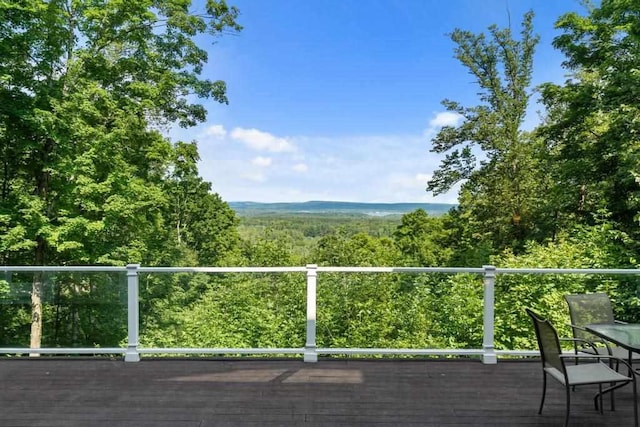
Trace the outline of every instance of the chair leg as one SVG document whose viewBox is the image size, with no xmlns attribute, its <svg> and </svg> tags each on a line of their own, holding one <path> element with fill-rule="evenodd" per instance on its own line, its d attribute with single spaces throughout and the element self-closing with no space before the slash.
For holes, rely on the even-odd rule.
<svg viewBox="0 0 640 427">
<path fill-rule="evenodd" d="M 633 390 L 633 397 L 634 411 L 634 415 L 635 427 L 638 427 L 638 412 L 637 391 L 637 386 L 635 378 L 634 378 L 632 382 Z"/>
<path fill-rule="evenodd" d="M 543 389 L 542 393 L 541 402 L 539 408 L 538 414 L 541 414 L 542 412 L 543 407 L 545 399 L 546 393 L 547 379 L 547 375 L 545 371 L 543 374 Z"/>
<path fill-rule="evenodd" d="M 610 393 L 610 397 L 611 411 L 615 411 L 615 391 L 612 390 Z M 613 386 L 616 384 L 614 383 L 610 384 Z M 619 362 L 618 363 L 619 365 Z"/>
<path fill-rule="evenodd" d="M 598 393 L 599 399 L 599 410 L 600 414 L 603 414 L 603 403 L 602 388 L 602 384 L 599 384 L 599 395 Z M 613 393 L 613 391 L 609 392 L 612 393 Z"/>
<path fill-rule="evenodd" d="M 570 408 L 570 394 L 571 394 L 569 385 L 565 387 L 566 391 L 566 407 L 565 416 L 564 427 L 567 427 L 569 422 Z"/>
</svg>

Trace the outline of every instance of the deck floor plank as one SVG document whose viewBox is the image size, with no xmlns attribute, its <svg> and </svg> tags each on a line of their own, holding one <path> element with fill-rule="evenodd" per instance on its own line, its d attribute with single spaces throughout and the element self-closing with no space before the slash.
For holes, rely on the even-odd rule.
<svg viewBox="0 0 640 427">
<path fill-rule="evenodd" d="M 542 383 L 539 361 L 501 361 L 496 365 L 484 365 L 476 360 L 320 359 L 319 363 L 309 364 L 298 360 L 250 359 L 145 359 L 137 363 L 126 363 L 121 360 L 42 358 L 37 359 L 19 358 L 0 360 L 0 426 L 21 426 L 151 426 L 166 427 L 255 426 L 501 426 L 562 426 L 564 410 L 564 390 L 557 384 L 550 381 L 544 413 L 537 415 Z M 572 393 L 571 426 L 633 426 L 632 394 L 628 386 L 616 393 L 617 411 L 611 412 L 606 401 L 603 416 L 594 410 L 592 398 L 596 387 L 582 387 Z"/>
</svg>

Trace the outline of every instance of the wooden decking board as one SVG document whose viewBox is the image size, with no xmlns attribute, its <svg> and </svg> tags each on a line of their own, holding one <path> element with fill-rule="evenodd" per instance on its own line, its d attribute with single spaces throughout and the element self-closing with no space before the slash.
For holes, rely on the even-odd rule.
<svg viewBox="0 0 640 427">
<path fill-rule="evenodd" d="M 220 426 L 294 426 L 299 425 L 354 426 L 553 426 L 562 425 L 564 410 L 564 391 L 557 383 L 550 382 L 543 415 L 537 414 L 541 390 L 540 364 L 536 361 L 501 361 L 496 365 L 484 365 L 476 360 L 401 360 L 375 359 L 322 360 L 312 365 L 296 360 L 277 360 L 145 359 L 137 363 L 126 363 L 120 360 L 43 358 L 0 359 L 0 426 L 159 426 L 193 427 Z M 616 394 L 617 411 L 610 412 L 606 400 L 604 416 L 593 410 L 592 398 L 595 388 L 582 387 L 572 394 L 571 426 L 624 426 L 633 424 L 632 397 L 630 389 L 625 388 Z"/>
</svg>

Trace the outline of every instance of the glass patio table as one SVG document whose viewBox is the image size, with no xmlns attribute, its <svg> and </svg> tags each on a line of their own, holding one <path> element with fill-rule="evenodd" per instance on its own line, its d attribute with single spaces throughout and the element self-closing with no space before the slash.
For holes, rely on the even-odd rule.
<svg viewBox="0 0 640 427">
<path fill-rule="evenodd" d="M 634 324 L 614 323 L 612 324 L 589 324 L 585 326 L 585 329 L 591 333 L 607 341 L 625 349 L 628 350 L 628 357 L 627 359 L 630 364 L 632 363 L 632 353 L 636 352 L 640 353 L 640 324 Z"/>
<path fill-rule="evenodd" d="M 628 375 L 633 376 L 639 372 L 632 368 L 632 352 L 640 352 L 640 324 L 612 323 L 614 324 L 591 324 L 585 325 L 585 329 L 589 332 L 607 341 L 627 350 L 628 354 L 627 360 L 629 364 L 629 371 Z M 611 407 L 614 411 L 615 406 L 612 392 L 625 384 L 617 384 L 603 391 L 596 396 L 611 392 Z"/>
</svg>

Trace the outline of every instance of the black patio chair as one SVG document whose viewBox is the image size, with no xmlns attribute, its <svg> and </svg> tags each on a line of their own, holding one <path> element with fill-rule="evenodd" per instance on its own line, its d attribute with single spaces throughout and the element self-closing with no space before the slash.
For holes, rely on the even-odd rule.
<svg viewBox="0 0 640 427">
<path fill-rule="evenodd" d="M 611 301 L 608 295 L 604 293 L 591 293 L 587 294 L 577 294 L 565 295 L 565 299 L 568 305 L 571 321 L 571 326 L 574 338 L 589 341 L 593 343 L 601 343 L 594 348 L 590 346 L 586 346 L 576 343 L 575 348 L 576 352 L 581 352 L 589 354 L 599 354 L 610 355 L 620 359 L 625 359 L 632 363 L 640 359 L 640 353 L 632 352 L 630 361 L 629 358 L 629 351 L 621 347 L 611 344 L 585 330 L 585 325 L 592 324 L 602 324 L 625 323 L 615 319 L 612 306 Z"/>
<path fill-rule="evenodd" d="M 630 368 L 630 376 L 626 376 L 611 368 L 608 364 L 602 363 L 602 359 L 612 359 L 631 367 L 624 359 L 617 359 L 609 355 L 593 355 L 563 354 L 561 349 L 560 340 L 554 327 L 548 320 L 542 318 L 530 309 L 525 309 L 533 322 L 541 355 L 543 368 L 543 389 L 541 401 L 538 413 L 542 413 L 546 394 L 547 376 L 552 377 L 565 387 L 566 395 L 566 405 L 564 427 L 569 424 L 571 387 L 575 386 L 592 385 L 598 385 L 598 393 L 594 398 L 594 407 L 603 413 L 602 398 L 603 394 L 615 388 L 631 383 L 633 388 L 633 394 L 635 427 L 638 427 L 637 391 L 635 375 Z M 567 364 L 566 360 L 576 358 L 589 360 L 591 363 Z M 562 339 L 572 341 L 577 340 L 588 346 L 583 340 L 574 338 Z M 611 386 L 603 390 L 603 384 Z"/>
</svg>

